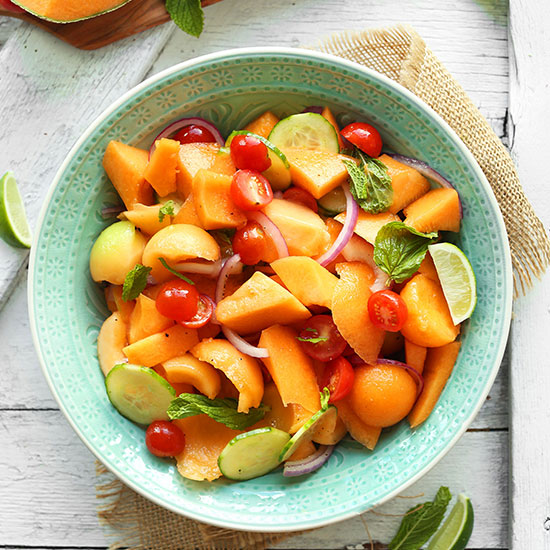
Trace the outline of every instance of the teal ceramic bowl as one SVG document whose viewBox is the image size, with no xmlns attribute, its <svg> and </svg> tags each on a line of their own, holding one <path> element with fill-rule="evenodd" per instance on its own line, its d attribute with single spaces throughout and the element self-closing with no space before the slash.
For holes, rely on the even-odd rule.
<svg viewBox="0 0 550 550">
<path fill-rule="evenodd" d="M 206 56 L 172 67 L 134 88 L 97 118 L 74 147 L 56 177 L 43 207 L 31 255 L 29 286 L 29 307 L 35 345 L 46 377 L 63 413 L 90 450 L 120 479 L 147 498 L 172 511 L 211 524 L 236 529 L 266 531 L 288 531 L 312 528 L 349 518 L 391 498 L 422 476 L 449 450 L 467 428 L 487 396 L 502 359 L 510 323 L 512 292 L 511 264 L 506 234 L 499 209 L 484 175 L 461 141 L 437 115 L 404 88 L 373 72 L 338 58 L 299 49 L 242 49 Z M 341 442 L 327 464 L 311 475 L 300 478 L 283 478 L 281 469 L 244 483 L 221 479 L 211 483 L 181 479 L 173 462 L 153 457 L 144 446 L 144 430 L 121 416 L 108 402 L 96 355 L 96 337 L 107 312 L 101 289 L 89 278 L 88 261 L 91 244 L 107 223 L 99 213 L 103 207 L 117 202 L 117 197 L 100 164 L 107 143 L 113 139 L 147 148 L 158 130 L 181 116 L 194 115 L 211 120 L 226 135 L 269 108 L 280 116 L 297 112 L 309 105 L 329 105 L 342 125 L 355 120 L 368 120 L 380 130 L 387 148 L 427 161 L 456 184 L 464 206 L 463 228 L 456 240 L 471 260 L 480 289 L 477 308 L 472 318 L 463 325 L 461 351 L 453 373 L 433 413 L 421 427 L 411 431 L 405 421 L 384 433 L 374 453 L 347 438 Z"/>
</svg>

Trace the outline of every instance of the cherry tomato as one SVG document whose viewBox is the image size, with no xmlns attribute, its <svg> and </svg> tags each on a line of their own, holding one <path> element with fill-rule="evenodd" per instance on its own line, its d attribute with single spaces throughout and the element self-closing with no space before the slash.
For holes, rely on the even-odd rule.
<svg viewBox="0 0 550 550">
<path fill-rule="evenodd" d="M 216 142 L 216 140 L 212 133 L 207 129 L 201 126 L 192 123 L 191 125 L 183 127 L 174 137 L 174 139 L 182 144 L 195 143 L 207 143 Z"/>
<path fill-rule="evenodd" d="M 292 187 L 283 192 L 283 199 L 303 205 L 310 209 L 316 213 L 318 212 L 318 205 L 316 199 L 307 191 L 303 189 L 296 187 Z"/>
<path fill-rule="evenodd" d="M 215 303 L 209 296 L 201 294 L 199 297 L 197 312 L 192 318 L 187 321 L 179 321 L 179 324 L 188 328 L 196 329 L 205 326 L 211 319 L 214 313 L 215 307 Z"/>
<path fill-rule="evenodd" d="M 329 315 L 314 315 L 305 322 L 298 338 L 303 350 L 312 358 L 322 361 L 329 361 L 341 355 L 346 348 L 347 343 L 338 330 L 331 316 Z"/>
<path fill-rule="evenodd" d="M 399 294 L 387 289 L 375 292 L 371 295 L 368 301 L 368 306 L 369 316 L 373 324 L 378 327 L 390 332 L 395 332 L 400 331 L 407 319 L 408 315 L 408 310 L 406 304 Z"/>
<path fill-rule="evenodd" d="M 185 437 L 182 431 L 175 425 L 168 421 L 161 420 L 152 422 L 147 429 L 145 439 L 148 450 L 154 455 L 160 457 L 173 457 L 178 455 L 184 450 L 185 444 Z"/>
<path fill-rule="evenodd" d="M 266 145 L 256 137 L 249 135 L 237 135 L 232 140 L 230 146 L 230 151 L 233 162 L 238 169 L 247 169 L 262 172 L 268 169 L 271 165 L 271 160 L 268 155 L 268 149 Z"/>
<path fill-rule="evenodd" d="M 352 388 L 355 376 L 353 368 L 349 361 L 341 356 L 326 363 L 321 380 L 320 388 L 328 387 L 330 394 L 329 403 L 333 403 L 346 397 L 350 392 Z"/>
<path fill-rule="evenodd" d="M 199 294 L 194 286 L 181 279 L 174 279 L 166 283 L 162 286 L 156 299 L 156 309 L 164 316 L 179 322 L 184 321 L 189 321 L 196 315 L 198 310 Z"/>
<path fill-rule="evenodd" d="M 382 140 L 378 131 L 372 126 L 366 123 L 356 122 L 348 125 L 341 131 L 341 135 L 350 142 L 371 157 L 377 157 L 380 155 L 382 148 Z"/>
<path fill-rule="evenodd" d="M 230 190 L 231 197 L 236 206 L 242 210 L 249 211 L 257 211 L 262 209 L 270 203 L 273 199 L 273 192 L 271 186 L 266 178 L 259 172 L 251 170 L 238 170 L 233 177 Z"/>
<path fill-rule="evenodd" d="M 260 224 L 254 221 L 248 221 L 244 227 L 237 230 L 233 238 L 233 251 L 241 256 L 241 261 L 247 265 L 255 265 L 261 261 L 268 251 L 268 242 L 265 234 Z"/>
</svg>

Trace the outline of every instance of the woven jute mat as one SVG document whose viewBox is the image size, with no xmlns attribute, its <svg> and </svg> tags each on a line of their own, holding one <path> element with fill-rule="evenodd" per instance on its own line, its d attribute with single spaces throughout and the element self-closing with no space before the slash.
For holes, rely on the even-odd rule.
<svg viewBox="0 0 550 550">
<path fill-rule="evenodd" d="M 414 30 L 403 25 L 390 28 L 336 35 L 317 46 L 321 51 L 337 55 L 364 65 L 387 76 L 403 85 L 434 109 L 454 130 L 473 154 L 488 179 L 502 211 L 508 234 L 514 270 L 515 294 L 523 293 L 532 285 L 534 277 L 540 277 L 550 262 L 550 244 L 547 233 L 524 194 L 512 159 L 488 123 L 463 90 Z M 262 550 L 290 535 L 241 532 L 218 528 L 196 522 L 165 510 L 143 498 L 112 477 L 103 466 L 98 464 L 99 483 L 96 494 L 101 501 L 99 517 L 120 534 L 120 540 L 111 545 L 111 549 L 126 548 L 138 550 Z"/>
</svg>

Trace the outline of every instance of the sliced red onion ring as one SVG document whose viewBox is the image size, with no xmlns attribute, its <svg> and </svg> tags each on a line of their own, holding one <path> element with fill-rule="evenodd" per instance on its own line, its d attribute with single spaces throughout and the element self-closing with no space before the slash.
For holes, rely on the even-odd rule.
<svg viewBox="0 0 550 550">
<path fill-rule="evenodd" d="M 182 262 L 178 263 L 173 266 L 176 271 L 183 273 L 192 273 L 206 276 L 207 277 L 214 278 L 218 277 L 223 264 L 222 260 L 211 262 L 206 263 L 198 262 Z"/>
<path fill-rule="evenodd" d="M 415 169 L 425 177 L 434 181 L 443 187 L 455 189 L 454 185 L 440 173 L 433 168 L 427 163 L 418 159 L 416 159 L 398 154 L 388 153 L 388 156 L 403 164 Z M 462 204 L 459 197 L 460 216 L 463 217 Z"/>
<path fill-rule="evenodd" d="M 211 123 L 204 119 L 197 117 L 187 117 L 178 120 L 165 127 L 154 139 L 149 151 L 149 159 L 156 148 L 156 141 L 171 136 L 181 129 L 192 124 L 202 127 L 209 131 L 214 137 L 221 148 L 225 145 L 225 141 L 217 128 Z"/>
<path fill-rule="evenodd" d="M 217 304 L 222 300 L 224 296 L 226 283 L 228 278 L 232 273 L 236 272 L 239 267 L 242 269 L 241 259 L 239 254 L 235 254 L 232 256 L 223 263 L 223 266 L 219 272 L 215 293 L 215 300 Z"/>
<path fill-rule="evenodd" d="M 222 331 L 225 336 L 230 343 L 238 350 L 242 353 L 256 358 L 262 358 L 269 357 L 269 353 L 267 349 L 254 346 L 245 340 L 234 331 L 225 326 L 222 325 Z"/>
<path fill-rule="evenodd" d="M 322 106 L 309 106 L 305 108 L 304 108 L 302 112 L 305 113 L 311 113 L 322 114 L 322 113 L 324 109 Z"/>
<path fill-rule="evenodd" d="M 114 206 L 106 207 L 101 210 L 101 214 L 103 218 L 109 218 L 119 214 L 125 211 L 125 207 L 121 205 L 116 205 L 118 206 Z"/>
<path fill-rule="evenodd" d="M 424 385 L 424 381 L 422 375 L 417 372 L 414 368 L 407 364 L 399 361 L 389 359 L 379 358 L 376 364 L 397 366 L 404 369 L 412 376 L 415 381 L 417 385 L 417 399 L 422 392 Z"/>
<path fill-rule="evenodd" d="M 279 258 L 283 258 L 289 256 L 288 246 L 280 230 L 277 226 L 268 216 L 261 212 L 257 211 L 250 211 L 246 213 L 248 218 L 260 224 L 265 232 L 273 242 L 276 248 Z"/>
<path fill-rule="evenodd" d="M 338 236 L 330 249 L 317 259 L 317 262 L 324 266 L 328 265 L 331 262 L 340 254 L 351 238 L 354 233 L 354 229 L 356 225 L 358 216 L 358 206 L 349 190 L 349 186 L 346 184 L 342 186 L 346 197 L 346 213 L 345 222 Z"/>
<path fill-rule="evenodd" d="M 286 477 L 292 477 L 299 476 L 311 473 L 315 471 L 325 464 L 331 455 L 334 449 L 335 445 L 321 445 L 315 453 L 303 459 L 294 461 L 286 461 L 284 465 L 283 475 Z"/>
</svg>

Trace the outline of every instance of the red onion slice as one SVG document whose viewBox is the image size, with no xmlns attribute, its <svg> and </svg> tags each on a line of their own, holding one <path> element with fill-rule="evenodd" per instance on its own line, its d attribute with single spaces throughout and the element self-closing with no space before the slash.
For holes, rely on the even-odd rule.
<svg viewBox="0 0 550 550">
<path fill-rule="evenodd" d="M 346 213 L 345 222 L 338 236 L 330 249 L 317 259 L 317 262 L 324 266 L 328 265 L 331 262 L 340 254 L 351 238 L 353 236 L 358 217 L 358 206 L 349 190 L 349 186 L 346 184 L 342 186 L 346 199 Z"/>
<path fill-rule="evenodd" d="M 397 366 L 404 369 L 412 376 L 415 381 L 417 385 L 417 399 L 422 392 L 424 385 L 424 381 L 422 375 L 417 372 L 414 368 L 407 364 L 399 361 L 388 359 L 380 358 L 377 360 L 377 364 L 384 365 L 388 365 Z"/>
<path fill-rule="evenodd" d="M 252 220 L 260 224 L 265 232 L 273 242 L 276 248 L 279 258 L 283 258 L 289 256 L 288 246 L 280 230 L 277 226 L 268 216 L 261 212 L 257 211 L 247 212 L 247 217 Z"/>
<path fill-rule="evenodd" d="M 286 477 L 292 477 L 299 476 L 311 473 L 315 471 L 325 464 L 331 455 L 334 449 L 335 445 L 321 445 L 315 453 L 303 459 L 294 461 L 286 461 L 284 465 L 283 475 Z"/>
<path fill-rule="evenodd" d="M 240 265 L 241 270 L 242 268 L 241 258 L 239 254 L 235 254 L 232 256 L 223 263 L 223 266 L 219 272 L 215 293 L 215 300 L 217 304 L 223 299 L 225 291 L 225 287 L 227 282 L 228 277 L 237 270 Z"/>
<path fill-rule="evenodd" d="M 154 139 L 149 151 L 149 159 L 156 148 L 156 141 L 157 141 L 163 138 L 169 137 L 181 129 L 192 124 L 202 127 L 209 131 L 214 137 L 221 148 L 225 145 L 225 141 L 217 128 L 211 123 L 204 119 L 197 117 L 186 117 L 173 122 L 162 130 Z"/>
</svg>

